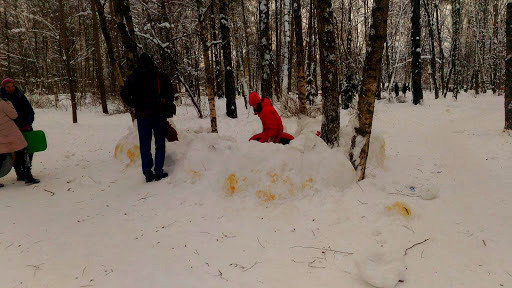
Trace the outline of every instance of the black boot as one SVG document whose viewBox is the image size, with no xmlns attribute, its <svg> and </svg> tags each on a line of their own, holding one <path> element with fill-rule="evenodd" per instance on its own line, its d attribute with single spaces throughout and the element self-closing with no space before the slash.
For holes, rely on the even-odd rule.
<svg viewBox="0 0 512 288">
<path fill-rule="evenodd" d="M 17 181 L 25 181 L 25 177 L 24 173 L 25 174 L 22 168 L 17 165 L 14 165 L 14 169 L 17 176 Z"/>
<path fill-rule="evenodd" d="M 25 184 L 29 185 L 41 183 L 39 179 L 35 179 L 32 175 L 31 171 L 29 170 L 30 171 L 26 171 L 25 175 L 24 173 Z"/>
<path fill-rule="evenodd" d="M 155 174 L 154 179 L 155 181 L 159 181 L 164 178 L 167 178 L 168 177 L 168 173 L 164 172 L 160 174 Z"/>
<path fill-rule="evenodd" d="M 4 184 L 0 183 L 0 188 L 4 187 Z"/>
</svg>

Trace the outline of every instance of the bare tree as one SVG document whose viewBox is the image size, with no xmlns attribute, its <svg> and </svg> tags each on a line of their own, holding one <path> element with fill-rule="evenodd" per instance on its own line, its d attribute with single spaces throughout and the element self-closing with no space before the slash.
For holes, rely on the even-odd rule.
<svg viewBox="0 0 512 288">
<path fill-rule="evenodd" d="M 219 12 L 220 12 L 220 26 L 222 41 L 222 47 L 224 64 L 225 74 L 224 82 L 226 102 L 226 112 L 228 117 L 233 118 L 237 118 L 236 98 L 235 85 L 234 73 L 232 61 L 231 40 L 231 34 L 229 25 L 229 12 L 230 0 L 221 0 Z"/>
<path fill-rule="evenodd" d="M 307 112 L 306 103 L 306 88 L 305 65 L 305 56 L 303 38 L 301 4 L 301 0 L 293 0 L 293 9 L 295 32 L 296 60 L 297 66 L 297 90 L 299 106 L 299 113 L 305 116 Z"/>
<path fill-rule="evenodd" d="M 270 31 L 270 26 L 269 19 L 270 17 L 269 4 L 268 0 L 259 0 L 259 34 L 260 48 L 259 53 L 261 61 L 261 91 L 262 97 L 272 99 L 272 53 Z"/>
<path fill-rule="evenodd" d="M 506 8 L 507 12 L 506 13 L 506 59 L 505 63 L 506 67 L 505 88 L 505 129 L 512 130 L 512 0 L 508 0 Z"/>
<path fill-rule="evenodd" d="M 428 30 L 430 41 L 430 64 L 431 68 L 430 74 L 432 83 L 434 87 L 435 99 L 439 99 L 439 88 L 437 82 L 437 67 L 436 63 L 437 63 L 435 46 L 434 27 L 432 16 L 432 9 L 430 4 L 425 0 L 423 0 L 424 8 L 427 15 Z"/>
<path fill-rule="evenodd" d="M 72 119 L 73 123 L 78 123 L 77 114 L 76 91 L 77 90 L 76 69 L 75 63 L 73 61 L 73 56 L 72 44 L 69 37 L 68 31 L 68 27 L 66 23 L 67 15 L 64 7 L 63 0 L 58 1 L 59 16 L 58 16 L 60 27 L 60 41 L 61 47 L 63 54 L 63 59 L 66 70 L 71 100 L 72 110 Z"/>
<path fill-rule="evenodd" d="M 412 82 L 413 104 L 415 105 L 420 104 L 423 98 L 422 83 L 422 73 L 421 50 L 421 9 L 420 0 L 411 0 L 412 8 L 412 14 L 411 18 L 412 28 L 411 32 L 412 54 Z"/>
<path fill-rule="evenodd" d="M 461 74 L 459 61 L 461 53 L 460 48 L 460 37 L 461 15 L 461 4 L 460 0 L 451 0 L 452 6 L 452 61 L 452 65 L 451 69 L 453 72 L 453 96 L 456 100 L 459 94 L 460 86 L 460 82 Z"/>
<path fill-rule="evenodd" d="M 332 8 L 332 4 L 331 0 L 317 1 L 316 11 L 317 15 L 319 42 L 321 75 L 322 83 L 322 96 L 323 100 L 322 109 L 323 118 L 321 130 L 321 137 L 330 147 L 339 146 L 339 141 L 340 117 L 339 112 L 340 102 L 339 97 L 338 84 L 339 78 L 336 63 L 336 45 L 334 15 Z"/>
<path fill-rule="evenodd" d="M 360 93 L 358 103 L 358 109 L 356 123 L 354 127 L 354 134 L 351 141 L 351 147 L 349 155 L 351 163 L 356 171 L 359 180 L 365 179 L 365 173 L 370 141 L 372 127 L 375 102 L 375 94 L 377 87 L 379 70 L 382 65 L 382 58 L 385 40 L 387 33 L 387 21 L 389 9 L 389 0 L 375 0 L 374 6 L 372 10 L 372 22 L 370 30 L 376 32 L 370 37 L 368 41 Z"/>
<path fill-rule="evenodd" d="M 196 0 L 196 3 L 198 11 L 198 20 L 200 28 L 203 60 L 203 63 L 205 68 L 206 82 L 206 87 L 208 98 L 210 114 L 211 133 L 218 133 L 215 102 L 215 97 L 213 89 L 214 85 L 214 79 L 213 70 L 211 66 L 209 54 L 209 49 L 207 41 L 208 37 L 207 22 L 205 18 L 206 13 L 205 8 L 203 8 L 202 0 Z"/>
<path fill-rule="evenodd" d="M 283 76 L 282 87 L 281 92 L 288 96 L 289 91 L 289 78 L 290 48 L 291 35 L 290 32 L 290 0 L 283 0 L 284 5 L 283 6 L 284 11 L 283 12 L 283 32 L 284 42 L 283 46 L 284 48 L 282 53 L 283 55 Z"/>
<path fill-rule="evenodd" d="M 100 98 L 102 109 L 104 114 L 108 114 L 108 109 L 106 95 L 106 91 L 103 72 L 103 60 L 101 54 L 101 48 L 99 36 L 98 26 L 98 22 L 96 14 L 96 6 L 94 0 L 90 0 L 91 15 L 93 32 L 95 63 L 96 61 L 96 72 L 95 70 L 96 78 L 96 83 L 98 91 L 100 94 Z"/>
</svg>

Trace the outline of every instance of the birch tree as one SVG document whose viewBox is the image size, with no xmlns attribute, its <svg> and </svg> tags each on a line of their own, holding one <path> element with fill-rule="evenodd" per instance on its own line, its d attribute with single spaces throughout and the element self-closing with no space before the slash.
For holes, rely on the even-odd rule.
<svg viewBox="0 0 512 288">
<path fill-rule="evenodd" d="M 359 95 L 357 117 L 353 119 L 354 123 L 354 134 L 351 140 L 351 146 L 349 156 L 351 162 L 357 174 L 359 180 L 365 179 L 365 173 L 370 141 L 373 120 L 375 101 L 375 93 L 377 90 L 379 69 L 382 65 L 382 58 L 387 31 L 387 21 L 389 9 L 389 0 L 375 0 L 374 6 L 372 10 L 372 22 L 370 30 L 375 32 L 368 40 L 360 93 Z"/>
</svg>

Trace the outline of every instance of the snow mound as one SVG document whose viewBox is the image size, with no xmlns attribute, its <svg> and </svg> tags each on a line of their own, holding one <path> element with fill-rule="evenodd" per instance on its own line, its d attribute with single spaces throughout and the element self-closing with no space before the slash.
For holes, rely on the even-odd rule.
<svg viewBox="0 0 512 288">
<path fill-rule="evenodd" d="M 115 147 L 114 154 L 114 158 L 118 160 L 126 166 L 124 167 L 137 166 L 133 164 L 137 164 L 140 160 L 140 149 L 137 129 L 137 125 L 133 125 L 133 126 L 129 128 L 127 134 L 120 139 L 117 143 Z"/>
<path fill-rule="evenodd" d="M 316 135 L 308 133 L 299 134 L 292 144 L 284 146 L 279 144 L 242 141 L 238 142 L 234 138 L 221 135 L 188 129 L 178 131 L 180 141 L 167 143 L 165 169 L 170 175 L 168 183 L 176 185 L 198 185 L 195 187 L 209 187 L 208 191 L 217 195 L 239 199 L 257 199 L 262 202 L 286 199 L 330 189 L 342 190 L 355 183 L 356 179 L 355 173 L 349 161 L 339 149 L 329 149 L 325 143 Z M 132 166 L 137 160 L 133 161 L 125 147 L 138 147 L 137 129 L 133 128 L 119 141 L 116 155 L 119 160 Z"/>
<path fill-rule="evenodd" d="M 360 277 L 367 283 L 375 287 L 382 288 L 394 288 L 399 281 L 404 279 L 406 269 L 404 255 L 397 253 L 393 253 L 380 248 L 375 250 L 370 249 L 366 254 L 361 254 L 356 260 L 356 264 Z"/>
</svg>

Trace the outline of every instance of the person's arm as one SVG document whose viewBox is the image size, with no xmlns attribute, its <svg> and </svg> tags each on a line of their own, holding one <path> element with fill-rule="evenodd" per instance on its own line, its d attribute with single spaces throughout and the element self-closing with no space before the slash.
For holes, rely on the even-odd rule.
<svg viewBox="0 0 512 288">
<path fill-rule="evenodd" d="M 2 109 L 11 120 L 17 119 L 18 115 L 14 107 L 11 102 L 7 101 L 0 100 L 0 102 Z"/>
<path fill-rule="evenodd" d="M 24 95 L 22 98 L 22 100 L 24 109 L 26 112 L 26 116 L 24 126 L 32 126 L 33 123 L 35 118 L 35 113 L 32 107 L 32 106 L 28 100 Z"/>
<path fill-rule="evenodd" d="M 120 93 L 122 99 L 125 104 L 132 108 L 136 107 L 135 106 L 133 95 L 132 82 L 130 77 L 128 77 L 125 82 Z"/>
</svg>

